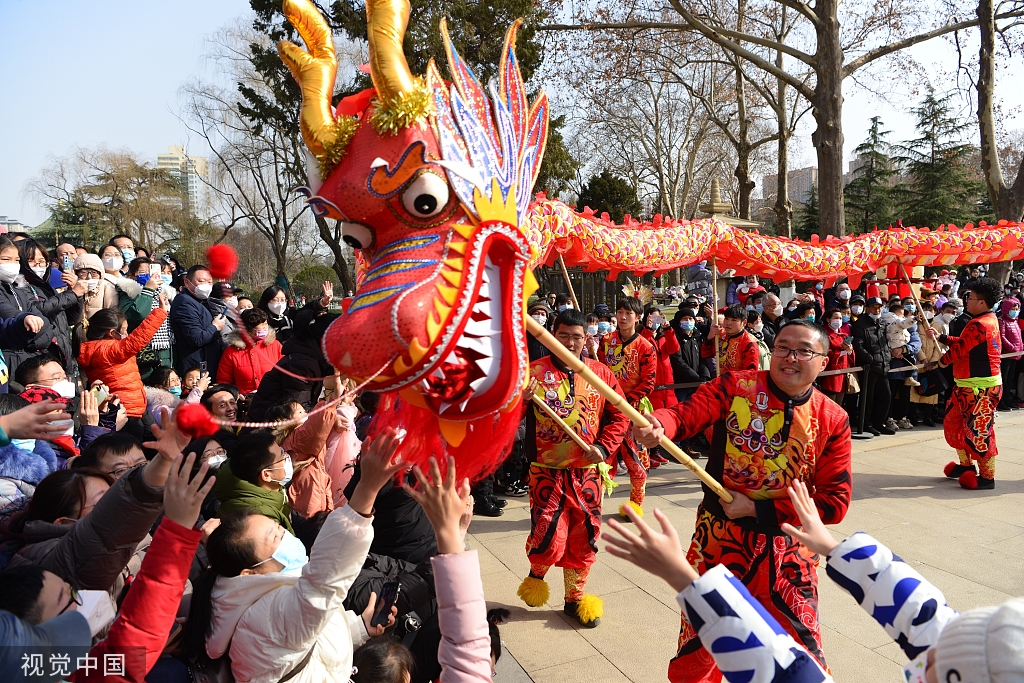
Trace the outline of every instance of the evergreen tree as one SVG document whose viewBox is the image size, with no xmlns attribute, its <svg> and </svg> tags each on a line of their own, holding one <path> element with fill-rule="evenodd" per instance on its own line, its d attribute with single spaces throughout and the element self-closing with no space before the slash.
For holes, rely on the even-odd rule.
<svg viewBox="0 0 1024 683">
<path fill-rule="evenodd" d="M 893 178 L 897 173 L 892 167 L 891 146 L 886 139 L 890 132 L 883 129 L 880 117 L 876 116 L 871 118 L 867 139 L 854 150 L 855 157 L 863 163 L 853 173 L 854 177 L 844 190 L 844 199 L 847 216 L 847 228 L 850 235 L 869 231 L 876 227 L 884 228 L 893 223 L 894 197 Z"/>
<path fill-rule="evenodd" d="M 810 193 L 806 202 L 802 204 L 797 214 L 794 227 L 794 236 L 804 240 L 809 240 L 812 234 L 820 234 L 819 207 L 818 194 L 816 185 L 812 185 Z"/>
<path fill-rule="evenodd" d="M 607 212 L 612 220 L 617 223 L 621 223 L 625 214 L 636 216 L 641 212 L 642 208 L 635 187 L 606 170 L 599 175 L 592 176 L 582 190 L 578 199 L 577 208 L 581 211 L 588 206 L 599 216 L 603 212 Z"/>
<path fill-rule="evenodd" d="M 961 226 L 967 222 L 977 220 L 985 188 L 971 168 L 970 162 L 977 149 L 962 140 L 972 124 L 968 121 L 961 121 L 953 113 L 949 96 L 937 96 L 930 86 L 926 96 L 913 112 L 917 119 L 916 128 L 920 136 L 897 147 L 899 154 L 896 158 L 909 180 L 898 187 L 900 215 L 905 225 L 936 228 L 941 224 L 951 223 Z"/>
</svg>

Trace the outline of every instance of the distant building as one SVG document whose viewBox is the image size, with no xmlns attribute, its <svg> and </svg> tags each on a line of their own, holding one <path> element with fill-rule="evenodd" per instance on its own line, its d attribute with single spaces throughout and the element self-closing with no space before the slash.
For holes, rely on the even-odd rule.
<svg viewBox="0 0 1024 683">
<path fill-rule="evenodd" d="M 818 167 L 808 167 L 788 172 L 788 191 L 791 202 L 795 205 L 805 204 L 810 196 L 812 188 L 817 186 L 818 178 Z M 762 198 L 767 199 L 776 197 L 778 189 L 778 175 L 768 175 L 763 178 L 762 187 Z"/>
<path fill-rule="evenodd" d="M 1 215 L 0 216 L 0 234 L 4 234 L 12 232 L 26 232 L 29 228 L 16 219 Z"/>
<path fill-rule="evenodd" d="M 170 146 L 167 154 L 157 155 L 157 168 L 169 171 L 172 176 L 181 180 L 185 186 L 189 211 L 195 216 L 204 220 L 210 218 L 210 206 L 207 182 L 209 178 L 208 171 L 208 163 L 207 158 L 187 155 L 184 146 Z"/>
</svg>

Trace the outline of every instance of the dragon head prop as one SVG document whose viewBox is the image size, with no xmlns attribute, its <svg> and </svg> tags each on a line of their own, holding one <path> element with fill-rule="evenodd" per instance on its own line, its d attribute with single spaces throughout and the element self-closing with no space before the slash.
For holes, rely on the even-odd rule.
<svg viewBox="0 0 1024 683">
<path fill-rule="evenodd" d="M 452 45 L 444 21 L 441 26 L 452 82 L 446 82 L 432 60 L 422 78 L 411 73 L 401 47 L 409 17 L 409 0 L 366 0 L 370 70 L 374 87 L 331 106 L 337 66 L 331 31 L 311 0 L 284 0 L 284 12 L 308 49 L 283 40 L 278 52 L 302 90 L 301 129 L 307 148 L 309 187 L 301 189 L 315 214 L 342 221 L 343 239 L 357 250 L 361 264 L 356 293 L 343 303 L 344 314 L 330 327 L 323 341 L 325 356 L 343 374 L 360 382 L 373 378 L 369 388 L 385 394 L 384 412 L 403 406 L 405 428 L 416 427 L 434 455 L 463 453 L 478 461 L 480 448 L 500 451 L 477 468 L 459 469 L 472 477 L 497 463 L 503 445 L 497 437 L 498 421 L 518 423 L 518 405 L 527 366 L 524 302 L 537 287 L 529 266 L 534 254 L 523 230 L 547 137 L 548 101 L 542 92 L 529 104 L 513 47 L 519 22 L 508 30 L 497 75 L 486 92 Z"/>
</svg>

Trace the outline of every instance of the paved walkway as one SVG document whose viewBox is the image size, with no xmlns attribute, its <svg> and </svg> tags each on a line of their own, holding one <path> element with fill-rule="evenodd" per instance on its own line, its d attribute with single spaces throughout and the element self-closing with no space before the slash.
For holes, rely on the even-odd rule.
<svg viewBox="0 0 1024 683">
<path fill-rule="evenodd" d="M 1024 412 L 999 413 L 997 428 L 1000 450 L 995 491 L 967 492 L 940 473 L 953 454 L 944 442 L 941 429 L 922 428 L 865 441 L 853 441 L 854 501 L 844 522 L 832 528 L 837 539 L 861 529 L 879 538 L 944 592 L 950 605 L 959 610 L 1001 602 L 1024 593 Z M 526 608 L 515 593 L 528 568 L 523 545 L 530 525 L 526 499 L 510 499 L 504 516 L 496 519 L 477 518 L 470 527 L 471 545 L 478 549 L 489 607 L 504 606 L 512 612 L 511 621 L 502 627 L 503 642 L 515 661 L 501 662 L 498 681 L 558 683 L 650 682 L 666 680 L 667 663 L 674 654 L 680 619 L 671 589 L 659 580 L 602 551 L 587 587 L 605 600 L 605 615 L 598 629 L 578 629 L 562 613 L 561 571 L 552 570 L 550 608 Z M 821 572 L 820 606 L 825 653 L 837 683 L 877 683 L 901 681 L 902 652 L 867 614 Z M 649 481 L 646 509 L 661 508 L 684 537 L 689 539 L 701 493 L 696 479 L 681 465 L 673 464 L 657 469 Z M 628 495 L 628 482 L 605 502 L 606 519 Z"/>
</svg>

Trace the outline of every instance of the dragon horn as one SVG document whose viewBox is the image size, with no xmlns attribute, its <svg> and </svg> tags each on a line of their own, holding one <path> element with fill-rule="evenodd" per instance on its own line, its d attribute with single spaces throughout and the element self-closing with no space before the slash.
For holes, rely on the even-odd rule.
<svg viewBox="0 0 1024 683">
<path fill-rule="evenodd" d="M 279 41 L 278 53 L 300 87 L 302 94 L 300 125 L 304 141 L 311 152 L 319 158 L 331 147 L 338 137 L 331 105 L 336 75 L 337 65 L 331 31 L 317 9 L 310 0 L 283 0 L 283 13 L 297 31 L 308 48 L 309 52 L 288 41 Z"/>
<path fill-rule="evenodd" d="M 367 0 L 366 4 L 369 51 L 369 61 L 373 83 L 381 100 L 386 101 L 415 90 L 415 80 L 410 70 L 403 51 L 403 42 L 410 14 L 410 0 Z"/>
</svg>

